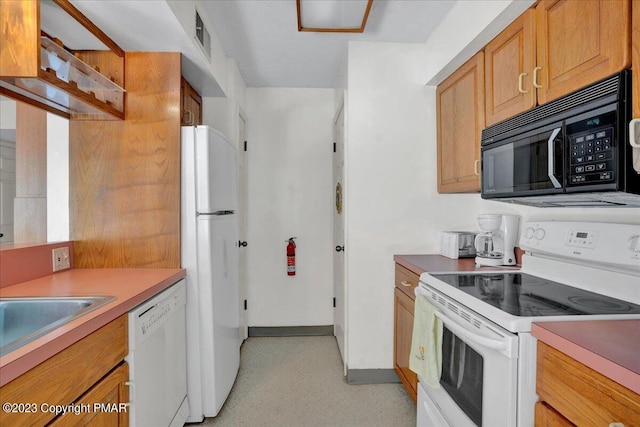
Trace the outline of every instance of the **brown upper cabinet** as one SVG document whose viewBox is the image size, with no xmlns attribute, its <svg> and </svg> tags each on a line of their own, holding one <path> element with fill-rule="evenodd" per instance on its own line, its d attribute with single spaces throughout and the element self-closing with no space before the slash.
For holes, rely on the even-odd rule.
<svg viewBox="0 0 640 427">
<path fill-rule="evenodd" d="M 202 98 L 194 88 L 188 83 L 183 76 L 181 79 L 181 125 L 187 126 L 192 125 L 202 125 Z"/>
<path fill-rule="evenodd" d="M 627 0 L 596 0 L 592 1 L 570 0 L 541 0 L 535 9 L 529 9 L 485 47 L 487 100 L 486 105 L 486 122 L 488 126 L 499 122 L 523 111 L 558 98 L 629 67 L 631 63 L 631 2 Z"/>
<path fill-rule="evenodd" d="M 2 0 L 0 4 L 0 83 L 0 94 L 25 102 L 67 118 L 78 119 L 125 119 L 124 105 L 124 51 L 67 0 L 38 0 L 34 1 Z"/>
<path fill-rule="evenodd" d="M 530 76 L 535 66 L 535 9 L 529 9 L 512 23 L 485 47 L 486 120 L 486 124 L 491 125 L 511 117 L 536 105 L 536 92 L 532 85 Z"/>
<path fill-rule="evenodd" d="M 484 54 L 481 50 L 439 85 L 436 92 L 437 112 L 437 148 L 438 192 L 445 193 L 476 192 L 480 189 L 479 172 L 480 134 L 485 125 L 484 105 L 485 101 Z"/>
</svg>

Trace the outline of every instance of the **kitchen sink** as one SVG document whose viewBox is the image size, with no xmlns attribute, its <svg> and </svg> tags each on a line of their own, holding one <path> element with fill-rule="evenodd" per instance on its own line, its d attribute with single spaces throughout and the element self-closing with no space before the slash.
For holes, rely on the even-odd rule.
<svg viewBox="0 0 640 427">
<path fill-rule="evenodd" d="M 0 357 L 49 332 L 116 299 L 110 296 L 96 296 L 94 297 L 34 297 L 0 298 Z"/>
</svg>

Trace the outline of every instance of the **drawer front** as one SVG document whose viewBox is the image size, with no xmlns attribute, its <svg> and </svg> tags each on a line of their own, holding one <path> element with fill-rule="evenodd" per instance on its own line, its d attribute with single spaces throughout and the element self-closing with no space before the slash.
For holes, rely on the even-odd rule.
<svg viewBox="0 0 640 427">
<path fill-rule="evenodd" d="M 562 417 L 559 413 L 549 406 L 542 402 L 538 401 L 535 405 L 535 427 L 575 427 L 575 425 L 569 422 L 566 418 Z"/>
<path fill-rule="evenodd" d="M 412 299 L 415 299 L 414 289 L 418 286 L 419 279 L 419 275 L 400 265 L 396 263 L 395 274 L 395 286 L 403 292 Z"/>
<path fill-rule="evenodd" d="M 640 426 L 640 396 L 610 379 L 557 350 L 543 343 L 538 340 L 537 355 L 537 382 L 536 391 L 541 400 L 545 402 L 571 422 L 580 426 L 608 426 L 612 423 L 618 422 L 626 426 Z"/>
</svg>

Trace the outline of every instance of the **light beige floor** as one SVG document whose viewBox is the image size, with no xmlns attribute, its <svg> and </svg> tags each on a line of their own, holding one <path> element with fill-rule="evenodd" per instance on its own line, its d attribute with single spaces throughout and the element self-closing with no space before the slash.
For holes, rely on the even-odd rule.
<svg viewBox="0 0 640 427">
<path fill-rule="evenodd" d="M 243 345 L 241 352 L 241 365 L 238 377 L 229 397 L 217 417 L 207 419 L 200 426 L 390 426 L 396 427 L 415 426 L 415 406 L 400 384 L 348 385 L 343 374 L 342 364 L 335 338 L 324 336 L 306 337 L 250 337 Z"/>
</svg>

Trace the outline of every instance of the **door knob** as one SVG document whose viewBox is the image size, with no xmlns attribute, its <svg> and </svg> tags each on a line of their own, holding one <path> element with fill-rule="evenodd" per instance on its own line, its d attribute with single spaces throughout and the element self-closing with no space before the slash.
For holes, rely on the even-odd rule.
<svg viewBox="0 0 640 427">
<path fill-rule="evenodd" d="M 245 247 L 249 244 L 245 241 L 240 241 L 239 240 L 238 245 L 242 247 Z"/>
<path fill-rule="evenodd" d="M 336 246 L 335 250 L 338 252 L 344 251 L 344 246 L 338 246 L 340 245 Z"/>
</svg>

